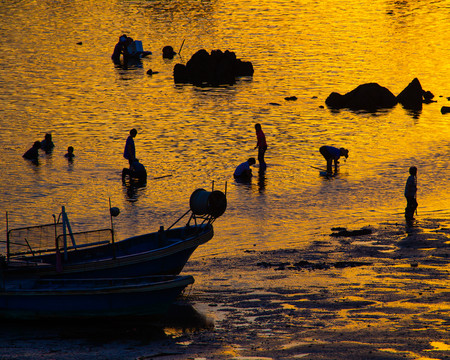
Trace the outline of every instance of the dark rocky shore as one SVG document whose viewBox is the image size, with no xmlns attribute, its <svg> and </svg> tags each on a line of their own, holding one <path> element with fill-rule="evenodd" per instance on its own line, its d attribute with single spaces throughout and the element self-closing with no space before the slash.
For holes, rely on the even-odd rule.
<svg viewBox="0 0 450 360">
<path fill-rule="evenodd" d="M 342 236 L 330 236 L 334 231 L 304 248 L 260 252 L 248 250 L 236 258 L 204 258 L 189 262 L 184 271 L 196 277 L 196 282 L 181 301 L 173 307 L 168 317 L 158 320 L 132 320 L 122 323 L 70 324 L 2 324 L 0 340 L 0 359 L 162 359 L 433 359 L 450 359 L 448 330 L 450 325 L 448 302 L 450 297 L 449 282 L 449 253 L 450 223 L 440 219 L 420 219 L 414 226 L 406 228 L 404 224 L 384 223 L 360 233 L 352 232 Z M 164 332 L 161 327 L 164 322 L 167 327 Z"/>
</svg>

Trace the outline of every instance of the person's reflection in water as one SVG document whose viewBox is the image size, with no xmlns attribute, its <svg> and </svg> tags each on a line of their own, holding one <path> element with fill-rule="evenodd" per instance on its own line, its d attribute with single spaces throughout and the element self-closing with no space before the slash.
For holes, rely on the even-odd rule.
<svg viewBox="0 0 450 360">
<path fill-rule="evenodd" d="M 134 202 L 138 200 L 138 198 L 142 191 L 146 189 L 146 182 L 138 181 L 130 181 L 125 184 L 126 194 L 127 200 L 131 202 Z"/>
<path fill-rule="evenodd" d="M 265 168 L 263 169 L 259 169 L 258 174 L 258 189 L 260 193 L 266 192 L 265 191 L 266 183 Z"/>
</svg>

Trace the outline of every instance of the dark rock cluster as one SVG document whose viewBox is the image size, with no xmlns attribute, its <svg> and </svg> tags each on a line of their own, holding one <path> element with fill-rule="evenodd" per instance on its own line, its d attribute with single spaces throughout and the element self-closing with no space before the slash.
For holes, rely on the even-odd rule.
<svg viewBox="0 0 450 360">
<path fill-rule="evenodd" d="M 206 50 L 203 49 L 196 52 L 186 64 L 175 64 L 173 73 L 175 83 L 190 83 L 199 86 L 209 85 L 207 86 L 232 85 L 236 82 L 236 78 L 243 76 L 252 76 L 254 72 L 253 66 L 251 62 L 242 61 L 236 58 L 235 53 L 227 50 L 224 52 L 220 50 L 213 50 L 210 55 Z"/>
<path fill-rule="evenodd" d="M 411 82 L 399 95 L 395 96 L 390 90 L 375 83 L 370 83 L 361 85 L 344 95 L 334 92 L 329 95 L 325 102 L 328 107 L 335 109 L 348 108 L 354 110 L 359 110 L 376 111 L 377 109 L 390 108 L 394 107 L 399 102 L 405 109 L 418 110 L 422 109 L 422 104 L 431 102 L 434 95 L 429 91 L 424 91 L 418 79 L 414 78 Z"/>
</svg>

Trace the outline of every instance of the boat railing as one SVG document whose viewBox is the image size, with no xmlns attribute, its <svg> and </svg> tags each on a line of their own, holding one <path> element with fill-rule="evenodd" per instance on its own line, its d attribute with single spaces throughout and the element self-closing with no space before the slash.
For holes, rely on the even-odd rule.
<svg viewBox="0 0 450 360">
<path fill-rule="evenodd" d="M 75 232 L 70 235 L 77 241 L 72 245 L 64 245 L 65 240 L 64 235 L 60 235 L 57 237 L 57 241 L 59 249 L 75 250 L 88 247 L 95 246 L 103 244 L 108 244 L 111 242 L 112 234 L 112 229 L 108 228 L 103 229 L 95 230 L 80 232 Z"/>
<path fill-rule="evenodd" d="M 8 258 L 14 256 L 18 256 L 26 254 L 35 255 L 41 252 L 45 249 L 55 249 L 55 234 L 63 233 L 63 224 L 60 222 L 56 223 L 33 226 L 11 229 L 7 231 L 7 241 L 1 241 L 1 243 L 6 243 L 7 247 L 7 252 Z"/>
<path fill-rule="evenodd" d="M 8 255 L 9 259 L 15 259 L 23 257 L 31 258 L 48 254 L 55 254 L 57 250 L 65 251 L 81 249 L 110 243 L 112 236 L 112 229 L 108 228 L 104 229 L 81 232 L 71 233 L 70 236 L 73 240 L 71 245 L 67 240 L 69 234 L 64 233 L 62 222 L 55 224 L 49 224 L 13 229 L 9 230 L 7 235 L 8 241 L 7 241 L 9 250 Z M 0 241 L 2 244 L 6 241 Z"/>
</svg>

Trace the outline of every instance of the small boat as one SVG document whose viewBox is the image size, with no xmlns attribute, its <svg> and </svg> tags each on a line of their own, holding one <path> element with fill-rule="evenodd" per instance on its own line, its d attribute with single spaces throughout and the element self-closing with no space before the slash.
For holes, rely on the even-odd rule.
<svg viewBox="0 0 450 360">
<path fill-rule="evenodd" d="M 203 189 L 198 189 L 191 194 L 190 209 L 171 226 L 166 230 L 162 227 L 156 232 L 135 236 L 115 242 L 112 218 L 120 213 L 119 209 L 110 206 L 111 228 L 84 232 L 73 232 L 63 206 L 60 218 L 52 224 L 7 230 L 7 253 L 3 272 L 6 279 L 14 279 L 49 276 L 53 277 L 76 278 L 82 274 L 82 278 L 105 278 L 168 274 L 173 275 L 179 274 L 191 255 L 197 247 L 209 241 L 214 236 L 213 221 L 224 213 L 226 208 L 226 195 L 220 191 L 209 192 Z M 185 226 L 175 228 L 174 225 L 190 213 L 191 214 Z"/>
<path fill-rule="evenodd" d="M 76 320 L 100 318 L 125 318 L 137 316 L 153 316 L 165 314 L 173 302 L 187 286 L 194 283 L 194 279 L 191 275 L 180 276 L 168 275 L 166 276 L 156 276 L 107 279 L 50 279 L 23 279 L 19 281 L 5 281 L 0 288 L 0 319 L 28 320 L 55 319 L 72 319 Z"/>
</svg>

